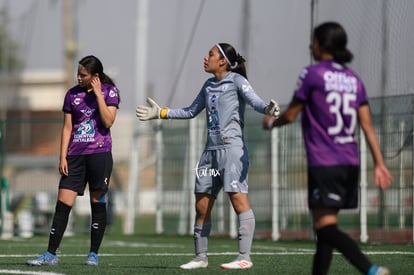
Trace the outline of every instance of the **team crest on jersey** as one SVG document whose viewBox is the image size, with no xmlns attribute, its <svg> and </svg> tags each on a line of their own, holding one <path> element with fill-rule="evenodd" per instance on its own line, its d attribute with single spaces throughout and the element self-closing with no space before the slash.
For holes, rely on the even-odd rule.
<svg viewBox="0 0 414 275">
<path fill-rule="evenodd" d="M 90 117 L 91 117 L 95 110 L 96 109 L 88 109 L 90 108 L 84 110 L 80 110 L 85 116 Z"/>
<path fill-rule="evenodd" d="M 213 94 L 209 99 L 212 105 L 215 105 L 218 98 L 218 96 L 214 94 Z"/>
</svg>

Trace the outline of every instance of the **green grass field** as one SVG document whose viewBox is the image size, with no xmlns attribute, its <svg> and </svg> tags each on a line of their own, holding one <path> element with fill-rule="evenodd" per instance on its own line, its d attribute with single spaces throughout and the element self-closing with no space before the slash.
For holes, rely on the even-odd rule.
<svg viewBox="0 0 414 275">
<path fill-rule="evenodd" d="M 45 251 L 48 241 L 47 236 L 36 236 L 28 239 L 16 238 L 9 240 L 0 240 L 0 274 L 103 274 L 214 274 L 224 273 L 239 274 L 290 274 L 294 275 L 309 274 L 315 245 L 309 241 L 280 241 L 276 242 L 261 240 L 255 240 L 253 244 L 252 253 L 253 268 L 249 270 L 231 271 L 220 269 L 219 264 L 233 260 L 236 256 L 237 243 L 234 239 L 219 237 L 211 237 L 209 247 L 209 268 L 201 270 L 180 270 L 179 265 L 188 261 L 193 257 L 193 241 L 191 236 L 159 236 L 148 234 L 140 234 L 132 236 L 123 236 L 110 231 L 105 237 L 100 252 L 100 265 L 95 267 L 84 266 L 89 246 L 89 236 L 85 234 L 79 234 L 69 237 L 64 237 L 60 249 L 59 266 L 28 267 L 26 261 Z M 405 275 L 414 274 L 414 245 L 408 244 L 406 245 L 361 245 L 363 250 L 373 262 L 389 267 L 393 274 Z M 335 253 L 329 274 L 360 274 L 340 255 Z"/>
</svg>

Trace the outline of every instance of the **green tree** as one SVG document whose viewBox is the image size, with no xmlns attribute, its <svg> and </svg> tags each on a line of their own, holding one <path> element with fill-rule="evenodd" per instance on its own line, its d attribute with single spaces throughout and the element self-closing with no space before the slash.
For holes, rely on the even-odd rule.
<svg viewBox="0 0 414 275">
<path fill-rule="evenodd" d="M 6 23 L 8 16 L 7 12 L 3 9 L 4 10 L 0 10 L 0 74 L 9 74 L 13 73 L 17 71 L 21 68 L 21 61 L 19 60 L 17 51 L 18 49 L 17 43 L 13 40 L 11 36 L 8 32 Z"/>
</svg>

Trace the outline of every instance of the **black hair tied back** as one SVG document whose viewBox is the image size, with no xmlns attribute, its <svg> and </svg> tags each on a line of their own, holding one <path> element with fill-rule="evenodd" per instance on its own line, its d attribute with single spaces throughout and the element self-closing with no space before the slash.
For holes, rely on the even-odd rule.
<svg viewBox="0 0 414 275">
<path fill-rule="evenodd" d="M 237 54 L 236 59 L 236 61 L 238 64 L 242 64 L 246 62 L 246 59 L 245 61 L 244 57 L 239 54 Z"/>
</svg>

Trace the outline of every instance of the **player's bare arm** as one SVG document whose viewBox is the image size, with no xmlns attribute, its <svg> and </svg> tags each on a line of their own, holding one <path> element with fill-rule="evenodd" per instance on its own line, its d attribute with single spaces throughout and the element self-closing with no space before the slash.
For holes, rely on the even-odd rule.
<svg viewBox="0 0 414 275">
<path fill-rule="evenodd" d="M 386 168 L 380 148 L 378 140 L 371 120 L 370 113 L 368 105 L 363 105 L 358 109 L 359 122 L 364 133 L 367 142 L 372 154 L 375 166 L 374 174 L 375 182 L 378 186 L 384 189 L 389 187 L 393 180 L 391 175 L 388 169 Z"/>
<path fill-rule="evenodd" d="M 117 108 L 115 107 L 107 106 L 104 98 L 102 94 L 102 89 L 101 82 L 99 78 L 100 77 L 94 77 L 91 82 L 92 87 L 97 99 L 98 104 L 99 108 L 99 111 L 103 125 L 107 128 L 110 128 L 113 124 L 115 120 Z"/>
<path fill-rule="evenodd" d="M 279 127 L 290 123 L 294 121 L 299 113 L 300 113 L 303 107 L 303 103 L 299 100 L 293 99 L 289 105 L 289 107 L 284 111 L 280 117 L 276 119 L 275 117 L 266 116 L 263 120 L 263 128 L 267 130 L 271 129 L 274 127 Z"/>
<path fill-rule="evenodd" d="M 59 169 L 60 174 L 67 176 L 68 174 L 68 168 L 66 158 L 67 153 L 69 144 L 70 136 L 71 138 L 72 122 L 72 115 L 68 113 L 64 113 L 64 121 L 62 129 L 61 138 L 61 143 L 60 160 L 58 169 Z"/>
</svg>

